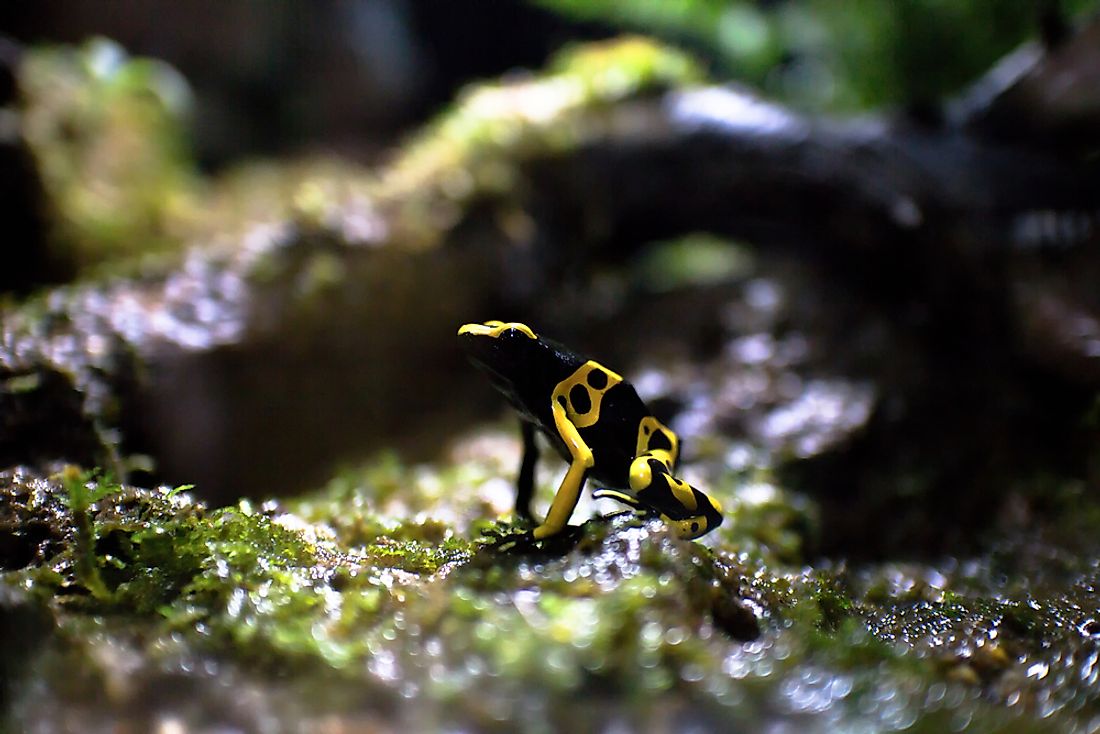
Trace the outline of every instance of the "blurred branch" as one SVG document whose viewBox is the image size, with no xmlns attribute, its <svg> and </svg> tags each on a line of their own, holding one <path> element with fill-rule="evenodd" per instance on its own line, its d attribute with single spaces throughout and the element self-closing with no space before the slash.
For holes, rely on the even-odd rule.
<svg viewBox="0 0 1100 734">
<path fill-rule="evenodd" d="M 1100 18 L 1095 18 L 1073 34 L 1064 28 L 1048 32 L 1044 43 L 1030 43 L 1006 57 L 954 103 L 954 113 L 962 127 L 979 135 L 1078 152 L 1094 152 L 1100 148 Z"/>
</svg>

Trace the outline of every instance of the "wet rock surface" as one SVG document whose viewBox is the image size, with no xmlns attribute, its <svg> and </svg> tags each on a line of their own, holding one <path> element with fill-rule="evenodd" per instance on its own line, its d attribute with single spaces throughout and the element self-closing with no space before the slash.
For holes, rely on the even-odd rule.
<svg viewBox="0 0 1100 734">
<path fill-rule="evenodd" d="M 982 555 L 919 563 L 790 565 L 761 540 L 776 512 L 753 515 L 747 489 L 729 483 L 711 488 L 718 496 L 742 495 L 718 534 L 701 543 L 678 540 L 657 521 L 642 524 L 625 514 L 588 521 L 568 537 L 532 546 L 511 526 L 477 519 L 496 499 L 500 464 L 458 455 L 446 474 L 393 464 L 348 473 L 323 492 L 294 502 L 206 510 L 186 493 L 87 483 L 101 497 L 87 509 L 95 543 L 81 548 L 73 528 L 82 521 L 71 509 L 72 477 L 5 472 L 0 507 L 7 533 L 14 508 L 21 528 L 35 523 L 49 530 L 31 564 L 5 574 L 4 620 L 14 636 L 30 641 L 19 663 L 11 721 L 24 728 L 86 726 L 88 730 L 176 724 L 190 730 L 308 726 L 326 720 L 393 730 L 404 727 L 609 726 L 621 721 L 646 730 L 792 725 L 823 732 L 843 728 L 941 730 L 945 725 L 997 728 L 1015 720 L 1036 731 L 1089 731 L 1097 722 L 1097 567 L 1092 533 L 1003 541 Z M 91 593 L 79 554 L 92 552 L 106 593 Z"/>
</svg>

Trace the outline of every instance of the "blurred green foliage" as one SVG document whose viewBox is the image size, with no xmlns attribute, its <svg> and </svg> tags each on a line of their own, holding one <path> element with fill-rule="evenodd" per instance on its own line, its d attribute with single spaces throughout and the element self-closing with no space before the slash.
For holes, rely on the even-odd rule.
<svg viewBox="0 0 1100 734">
<path fill-rule="evenodd" d="M 400 212 L 394 238 L 424 247 L 449 226 L 472 201 L 512 191 L 517 186 L 520 162 L 531 157 L 569 150 L 590 135 L 593 111 L 650 90 L 693 84 L 705 78 L 692 56 L 646 38 L 630 36 L 600 43 L 567 46 L 548 62 L 548 71 L 533 78 L 507 78 L 498 82 L 475 84 L 460 94 L 454 104 L 403 146 L 398 158 L 384 171 L 374 201 L 381 212 Z"/>
<path fill-rule="evenodd" d="M 719 75 L 746 82 L 795 105 L 810 109 L 851 110 L 935 100 L 956 90 L 985 71 L 997 59 L 1038 32 L 1041 8 L 1049 5 L 1032 0 L 532 0 L 538 4 L 572 18 L 605 22 L 633 31 L 643 31 L 690 48 L 710 59 Z M 1100 8 L 1099 0 L 1062 0 L 1061 8 L 1069 17 Z"/>
<path fill-rule="evenodd" d="M 19 84 L 22 97 L 22 135 L 34 155 L 50 207 L 51 244 L 54 260 L 73 269 L 96 265 L 130 255 L 172 249 L 180 242 L 179 223 L 192 208 L 192 194 L 196 182 L 184 126 L 190 106 L 190 91 L 184 79 L 170 66 L 154 59 L 130 57 L 115 42 L 95 38 L 80 46 L 42 46 L 31 49 L 20 69 Z"/>
<path fill-rule="evenodd" d="M 651 243 L 640 252 L 634 267 L 634 276 L 641 286 L 649 291 L 668 292 L 681 288 L 698 287 L 727 282 L 750 273 L 751 256 L 745 246 L 702 232 L 697 232 L 670 240 Z"/>
</svg>

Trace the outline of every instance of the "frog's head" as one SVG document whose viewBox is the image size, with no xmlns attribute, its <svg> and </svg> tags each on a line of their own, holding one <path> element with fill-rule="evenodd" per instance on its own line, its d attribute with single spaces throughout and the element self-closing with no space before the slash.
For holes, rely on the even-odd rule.
<svg viewBox="0 0 1100 734">
<path fill-rule="evenodd" d="M 500 379 L 510 382 L 529 368 L 533 355 L 539 348 L 538 336 L 526 325 L 518 322 L 489 321 L 482 323 L 471 323 L 463 325 L 458 331 L 459 344 L 475 365 L 489 373 L 495 383 Z"/>
</svg>

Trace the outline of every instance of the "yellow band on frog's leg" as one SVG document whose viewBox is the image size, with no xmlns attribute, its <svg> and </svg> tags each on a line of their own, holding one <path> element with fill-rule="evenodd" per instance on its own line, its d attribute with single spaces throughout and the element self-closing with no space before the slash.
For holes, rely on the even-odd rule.
<svg viewBox="0 0 1100 734">
<path fill-rule="evenodd" d="M 629 473 L 629 483 L 631 488 L 636 491 L 639 489 L 647 487 L 652 483 L 652 470 L 646 456 L 640 456 L 632 461 Z"/>
<path fill-rule="evenodd" d="M 672 471 L 677 462 L 679 446 L 679 440 L 676 434 L 655 418 L 648 415 L 639 422 L 635 456 L 639 457 L 645 454 L 649 454 L 661 459 L 667 466 L 668 470 Z"/>
<path fill-rule="evenodd" d="M 645 453 L 638 456 L 632 461 L 629 472 L 629 480 L 631 489 L 637 492 L 651 486 L 655 477 L 655 473 L 662 476 L 671 474 L 672 459 L 668 452 L 660 450 Z"/>
<path fill-rule="evenodd" d="M 644 500 L 664 510 L 673 507 L 686 513 L 694 513 L 697 508 L 697 500 L 690 485 L 672 475 L 668 469 L 667 452 L 659 451 L 651 454 L 645 454 L 634 459 L 631 465 L 629 479 L 632 490 Z"/>
<path fill-rule="evenodd" d="M 565 444 L 572 458 L 570 466 L 553 500 L 545 521 L 533 531 L 533 538 L 540 539 L 557 534 L 565 527 L 576 505 L 588 471 L 594 464 L 594 458 L 591 450 L 581 437 L 576 427 L 567 418 L 563 401 L 555 400 L 553 404 L 553 416 L 557 432 Z"/>
</svg>

